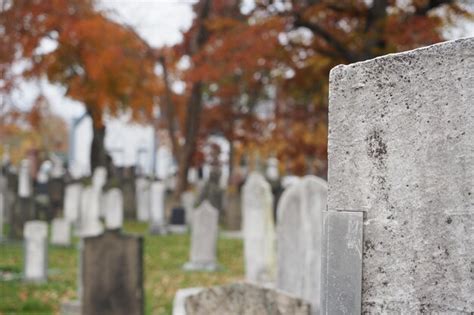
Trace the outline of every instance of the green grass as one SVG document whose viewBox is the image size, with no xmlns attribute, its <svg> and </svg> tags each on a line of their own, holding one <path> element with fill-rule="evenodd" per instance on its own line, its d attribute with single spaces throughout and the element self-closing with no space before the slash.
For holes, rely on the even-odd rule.
<svg viewBox="0 0 474 315">
<path fill-rule="evenodd" d="M 147 234 L 147 225 L 128 221 L 125 227 L 125 232 L 145 235 L 144 262 L 145 260 L 144 287 L 146 294 L 146 314 L 171 314 L 174 294 L 180 288 L 199 286 L 209 286 L 227 283 L 243 279 L 242 241 L 231 239 L 220 239 L 218 245 L 218 261 L 224 267 L 222 271 L 212 273 L 204 272 L 185 272 L 180 268 L 188 260 L 189 248 L 189 235 L 152 236 Z M 60 302 L 76 298 L 77 266 L 77 253 L 75 245 L 70 248 L 49 247 L 48 282 L 40 284 L 32 284 L 24 283 L 19 279 L 7 281 L 0 281 L 0 314 L 58 314 Z M 21 274 L 23 259 L 23 248 L 21 243 L 0 243 L 0 271 L 8 271 L 14 274 Z"/>
</svg>

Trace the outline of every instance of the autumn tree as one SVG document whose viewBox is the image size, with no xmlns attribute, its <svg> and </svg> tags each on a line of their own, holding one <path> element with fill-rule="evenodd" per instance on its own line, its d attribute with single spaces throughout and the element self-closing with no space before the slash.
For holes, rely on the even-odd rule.
<svg viewBox="0 0 474 315">
<path fill-rule="evenodd" d="M 104 115 L 116 115 L 125 111 L 129 111 L 134 119 L 145 119 L 150 116 L 159 90 L 158 80 L 154 72 L 156 60 L 155 55 L 141 38 L 130 28 L 110 20 L 102 13 L 94 10 L 94 0 L 65 0 L 43 1 L 16 0 L 11 2 L 4 1 L 0 17 L 2 35 L 0 41 L 0 55 L 1 71 L 10 86 L 17 77 L 36 78 L 45 76 L 53 83 L 59 83 L 67 88 L 66 95 L 85 104 L 87 114 L 93 119 L 93 136 L 91 152 L 91 168 L 106 164 Z M 13 74 L 12 67 L 20 61 L 29 64 L 21 73 Z M 44 51 L 43 46 L 47 41 L 56 47 L 50 51 Z"/>
</svg>

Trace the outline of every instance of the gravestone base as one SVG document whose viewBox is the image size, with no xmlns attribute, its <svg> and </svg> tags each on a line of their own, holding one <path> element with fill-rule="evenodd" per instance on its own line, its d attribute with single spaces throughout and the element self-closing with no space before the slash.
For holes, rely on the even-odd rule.
<svg viewBox="0 0 474 315">
<path fill-rule="evenodd" d="M 188 227 L 185 225 L 169 225 L 168 227 L 168 231 L 172 234 L 186 234 L 188 231 Z"/>
<path fill-rule="evenodd" d="M 79 300 L 69 300 L 71 301 L 66 301 L 62 303 L 61 302 L 60 310 L 60 314 L 63 315 L 82 315 L 82 309 L 81 304 Z"/>
<path fill-rule="evenodd" d="M 220 265 L 215 262 L 188 262 L 183 265 L 183 270 L 186 271 L 200 271 L 213 272 L 223 269 Z"/>
<path fill-rule="evenodd" d="M 151 224 L 149 230 L 150 234 L 155 235 L 167 235 L 169 232 L 167 226 L 160 224 Z"/>
</svg>

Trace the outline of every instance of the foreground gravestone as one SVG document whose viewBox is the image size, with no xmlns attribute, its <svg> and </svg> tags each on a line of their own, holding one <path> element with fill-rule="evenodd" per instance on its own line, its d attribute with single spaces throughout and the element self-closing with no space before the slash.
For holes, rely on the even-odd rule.
<svg viewBox="0 0 474 315">
<path fill-rule="evenodd" d="M 302 300 L 288 295 L 282 292 L 262 287 L 247 283 L 236 283 L 232 284 L 205 289 L 198 293 L 187 297 L 185 303 L 186 315 L 271 315 L 310 315 L 310 305 Z"/>
<path fill-rule="evenodd" d="M 81 200 L 82 185 L 78 183 L 73 183 L 75 184 L 70 184 L 66 186 L 65 191 L 64 206 L 64 210 L 63 210 L 65 218 L 72 223 L 76 223 L 79 217 L 80 206 Z"/>
<path fill-rule="evenodd" d="M 23 235 L 24 235 L 24 281 L 33 281 L 37 282 L 46 281 L 47 277 L 47 241 L 48 227 L 46 222 L 42 221 L 29 221 L 25 223 Z"/>
<path fill-rule="evenodd" d="M 306 176 L 285 190 L 279 202 L 278 209 L 277 242 L 277 276 L 276 287 L 281 290 L 290 293 L 311 303 L 312 314 L 319 314 L 320 306 L 320 286 L 321 256 L 323 221 L 323 213 L 326 209 L 327 195 L 327 183 L 322 179 L 312 176 Z"/>
<path fill-rule="evenodd" d="M 124 205 L 122 191 L 118 188 L 112 188 L 105 192 L 104 197 L 104 207 L 105 225 L 106 229 L 118 229 L 122 228 L 123 223 L 124 211 Z"/>
<path fill-rule="evenodd" d="M 80 222 L 79 226 L 80 232 L 79 234 L 81 237 L 94 236 L 98 235 L 103 232 L 103 226 L 100 220 L 100 203 L 101 193 L 92 186 L 88 186 L 83 188 L 81 195 L 81 201 Z"/>
<path fill-rule="evenodd" d="M 165 198 L 166 186 L 160 181 L 156 181 L 151 184 L 150 193 L 150 233 L 155 234 L 167 234 L 164 205 L 165 203 Z"/>
<path fill-rule="evenodd" d="M 273 198 L 270 185 L 260 173 L 252 172 L 249 176 L 243 187 L 242 193 L 243 219 L 244 251 L 246 280 L 251 282 L 264 283 L 270 283 L 274 281 L 275 277 L 275 265 L 276 261 L 275 242 L 275 232 L 273 212 Z"/>
<path fill-rule="evenodd" d="M 149 220 L 150 204 L 150 183 L 148 179 L 141 177 L 136 179 L 135 185 L 136 191 L 136 202 L 137 216 L 137 220 L 141 222 L 146 222 Z"/>
<path fill-rule="evenodd" d="M 83 314 L 94 315 L 115 315 L 144 314 L 143 267 L 143 239 L 139 237 L 123 235 L 116 231 L 107 231 L 100 236 L 84 238 L 84 244 L 82 262 L 82 282 L 83 288 L 81 305 Z"/>
<path fill-rule="evenodd" d="M 193 270 L 214 271 L 219 268 L 216 258 L 217 249 L 218 227 L 218 220 L 219 214 L 217 210 L 211 205 L 209 201 L 205 200 L 194 212 L 193 224 L 191 230 L 191 240 L 190 261 L 182 267 L 186 270 Z"/>
<path fill-rule="evenodd" d="M 474 105 L 474 37 L 439 44 L 403 53 L 390 55 L 360 63 L 333 68 L 330 76 L 328 209 L 339 214 L 337 218 L 327 221 L 328 252 L 323 263 L 329 267 L 324 276 L 328 283 L 344 282 L 345 288 L 329 286 L 323 298 L 323 314 L 341 312 L 357 301 L 362 313 L 386 313 L 403 314 L 426 313 L 471 313 L 474 309 L 472 263 L 474 259 L 474 241 L 472 230 L 474 215 Z M 358 252 L 358 261 L 351 262 L 362 269 L 347 268 L 348 264 L 337 264 L 338 255 L 332 253 L 350 250 Z M 361 272 L 362 283 L 343 296 L 339 292 L 351 285 L 343 279 L 353 279 Z M 346 237 L 346 242 L 336 241 L 343 234 L 359 235 L 363 219 L 363 238 Z M 354 217 L 354 212 L 343 214 L 348 210 L 359 212 L 358 218 Z M 340 249 L 331 246 L 331 240 L 340 245 Z"/>
<path fill-rule="evenodd" d="M 71 224 L 68 220 L 61 218 L 56 218 L 52 220 L 51 229 L 51 245 L 66 246 L 70 246 L 71 244 Z"/>
</svg>

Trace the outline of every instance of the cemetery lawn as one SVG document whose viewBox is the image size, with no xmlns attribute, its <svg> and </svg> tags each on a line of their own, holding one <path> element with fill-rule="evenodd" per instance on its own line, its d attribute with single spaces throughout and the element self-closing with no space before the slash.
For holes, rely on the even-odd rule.
<svg viewBox="0 0 474 315">
<path fill-rule="evenodd" d="M 146 314 L 171 314 L 174 295 L 179 288 L 199 286 L 209 286 L 233 282 L 243 279 L 243 245 L 241 240 L 219 238 L 218 249 L 218 262 L 223 266 L 223 270 L 215 273 L 199 272 L 183 272 L 180 267 L 188 260 L 190 237 L 186 235 L 152 236 L 147 233 L 148 225 L 134 222 L 126 222 L 125 232 L 145 235 L 144 248 L 144 275 L 146 299 L 145 304 Z M 23 283 L 20 278 L 23 264 L 23 248 L 21 242 L 5 242 L 0 244 L 0 314 L 58 314 L 61 301 L 68 300 L 76 298 L 77 266 L 78 259 L 75 244 L 70 248 L 49 247 L 48 283 L 34 284 Z"/>
</svg>

